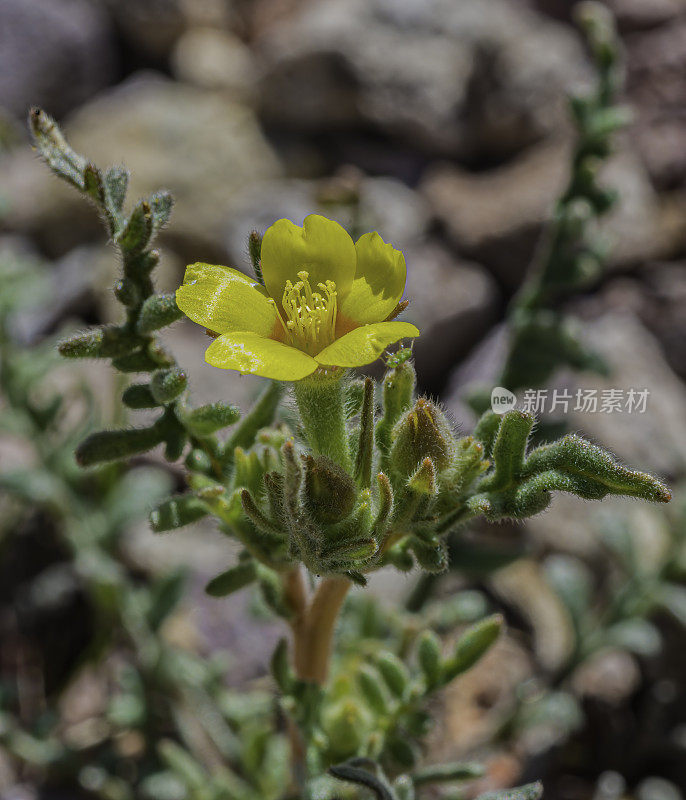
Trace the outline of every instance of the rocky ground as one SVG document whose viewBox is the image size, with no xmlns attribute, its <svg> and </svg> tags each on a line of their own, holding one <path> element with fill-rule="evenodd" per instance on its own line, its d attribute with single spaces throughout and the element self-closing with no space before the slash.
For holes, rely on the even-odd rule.
<svg viewBox="0 0 686 800">
<path fill-rule="evenodd" d="M 116 311 L 108 295 L 118 269 L 91 208 L 49 175 L 30 150 L 23 122 L 29 105 L 39 104 L 61 121 L 73 146 L 100 165 L 125 162 L 132 171 L 134 196 L 166 186 L 177 199 L 172 221 L 162 238 L 161 289 L 175 288 L 189 260 L 231 264 L 247 270 L 246 235 L 284 215 L 299 223 L 306 214 L 319 211 L 358 231 L 375 229 L 407 255 L 409 319 L 422 329 L 415 357 L 422 389 L 440 397 L 461 426 L 472 424 L 463 396 L 474 378 L 489 383 L 503 354 L 505 312 L 524 275 L 568 169 L 571 132 L 565 96 L 591 79 L 588 57 L 562 0 L 153 0 L 0 0 L 0 251 L 31 254 L 51 262 L 55 294 L 41 312 L 23 320 L 21 334 L 29 342 L 64 328 L 109 318 Z M 607 0 L 617 17 L 626 53 L 626 101 L 634 110 L 634 121 L 620 137 L 605 180 L 619 191 L 621 201 L 603 226 L 612 248 L 607 272 L 598 283 L 567 303 L 589 343 L 610 363 L 611 377 L 559 374 L 550 388 L 651 388 L 646 414 L 569 414 L 568 426 L 604 443 L 620 457 L 677 483 L 686 471 L 686 5 L 683 0 Z M 218 634 L 227 607 L 203 599 L 201 588 L 224 546 L 210 530 L 168 545 L 153 541 L 144 525 L 130 535 L 132 556 L 144 569 L 192 559 L 198 588 L 193 619 L 210 644 L 232 645 L 242 634 L 239 608 L 232 609 L 237 625 Z M 191 324 L 180 323 L 168 334 L 201 399 L 231 398 L 246 406 L 260 382 L 222 373 L 202 363 L 203 335 Z M 593 551 L 594 507 L 561 499 L 528 527 L 533 540 L 545 547 L 586 554 Z M 511 641 L 484 680 L 501 687 L 522 681 L 531 668 L 519 642 Z M 474 744 L 453 726 L 460 715 L 480 717 L 475 742 L 491 724 L 476 700 L 481 686 L 454 700 L 454 717 L 444 723 L 457 749 Z M 525 573 L 504 576 L 496 593 L 519 581 L 530 588 L 529 616 L 547 606 Z M 560 627 L 553 618 L 536 629 L 544 653 L 559 647 Z M 260 670 L 273 639 L 251 639 L 248 674 Z M 98 373 L 98 391 L 106 396 L 108 376 Z M 624 676 L 629 666 L 604 666 Z M 504 775 L 518 770 L 505 760 Z"/>
</svg>

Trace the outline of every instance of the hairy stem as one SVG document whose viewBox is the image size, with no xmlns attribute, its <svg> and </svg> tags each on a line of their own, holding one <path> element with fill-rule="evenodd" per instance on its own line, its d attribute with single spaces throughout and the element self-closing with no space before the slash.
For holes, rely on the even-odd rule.
<svg viewBox="0 0 686 800">
<path fill-rule="evenodd" d="M 293 386 L 295 398 L 308 442 L 314 454 L 327 456 L 347 471 L 351 471 L 352 466 L 349 452 L 344 403 L 344 388 L 340 376 L 326 377 L 316 375 L 296 382 Z"/>
</svg>

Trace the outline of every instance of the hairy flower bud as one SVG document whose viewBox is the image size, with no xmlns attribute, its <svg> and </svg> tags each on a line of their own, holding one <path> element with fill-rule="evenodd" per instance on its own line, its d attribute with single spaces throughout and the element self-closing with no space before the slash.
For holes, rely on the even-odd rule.
<svg viewBox="0 0 686 800">
<path fill-rule="evenodd" d="M 411 476 L 426 458 L 430 458 L 439 473 L 451 464 L 455 441 L 448 420 L 435 403 L 424 398 L 419 398 L 413 409 L 405 414 L 398 423 L 393 432 L 393 443 L 390 459 L 394 472 L 403 477 Z"/>
<path fill-rule="evenodd" d="M 305 496 L 308 507 L 314 518 L 318 521 L 324 523 L 333 523 L 342 520 L 352 512 L 356 497 L 356 488 L 353 479 L 339 466 L 326 456 L 313 457 L 309 456 L 304 458 L 305 476 Z"/>
</svg>

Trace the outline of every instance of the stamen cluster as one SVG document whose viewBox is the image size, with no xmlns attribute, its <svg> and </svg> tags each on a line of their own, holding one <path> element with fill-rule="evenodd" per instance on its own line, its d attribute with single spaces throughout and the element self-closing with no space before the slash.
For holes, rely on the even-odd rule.
<svg viewBox="0 0 686 800">
<path fill-rule="evenodd" d="M 297 273 L 300 280 L 293 284 L 290 280 L 286 281 L 282 302 L 282 307 L 286 320 L 272 299 L 287 342 L 297 346 L 309 354 L 314 355 L 334 341 L 337 316 L 337 295 L 335 282 L 328 280 L 317 285 L 321 292 L 313 291 L 309 281 L 309 273 L 303 270 Z"/>
</svg>

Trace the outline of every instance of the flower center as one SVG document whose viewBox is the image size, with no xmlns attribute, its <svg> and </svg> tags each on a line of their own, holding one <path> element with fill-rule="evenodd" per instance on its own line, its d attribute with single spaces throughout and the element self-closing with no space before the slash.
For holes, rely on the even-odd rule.
<svg viewBox="0 0 686 800">
<path fill-rule="evenodd" d="M 290 343 L 311 355 L 315 355 L 334 341 L 337 315 L 337 295 L 335 282 L 329 281 L 317 284 L 318 291 L 312 291 L 307 270 L 298 273 L 298 280 L 294 285 L 290 280 L 286 281 L 282 302 L 284 317 L 276 306 L 276 310 L 287 339 Z"/>
</svg>

